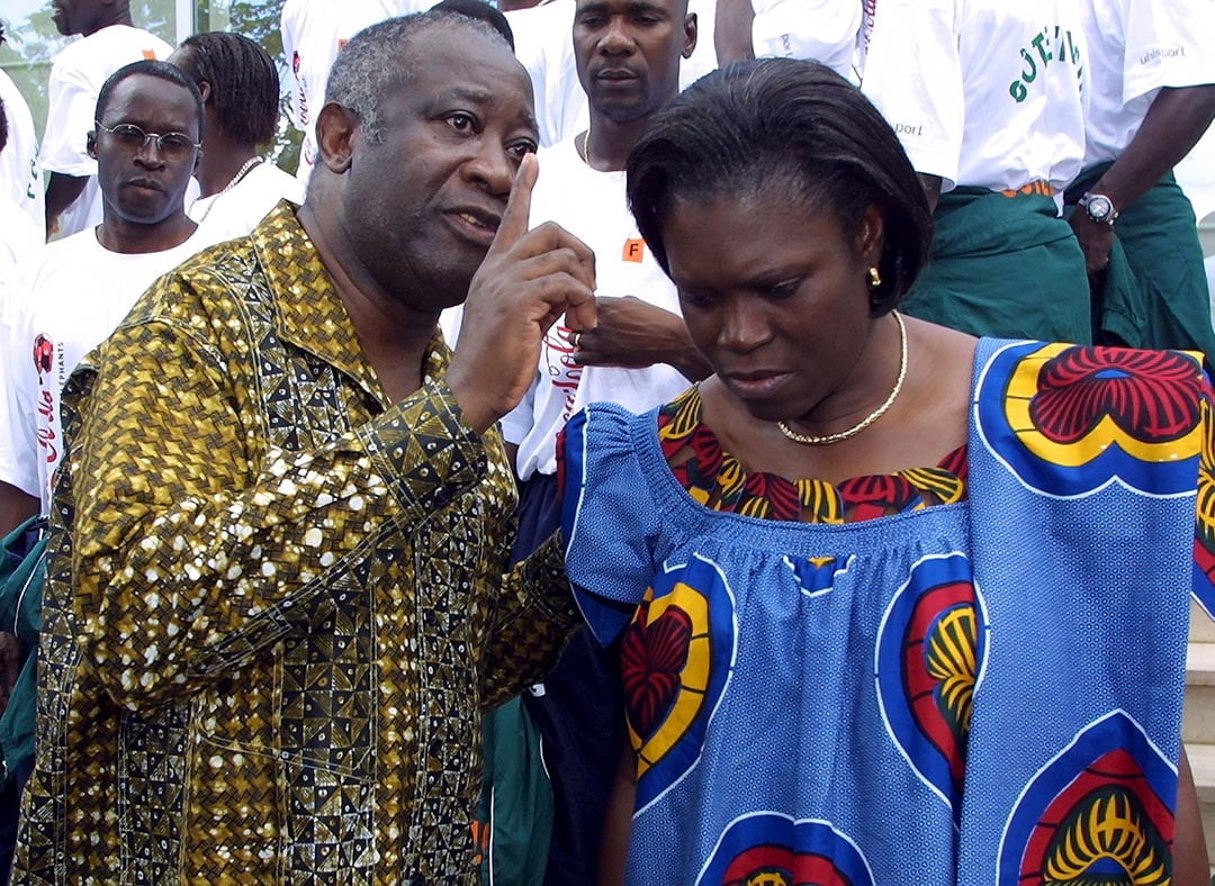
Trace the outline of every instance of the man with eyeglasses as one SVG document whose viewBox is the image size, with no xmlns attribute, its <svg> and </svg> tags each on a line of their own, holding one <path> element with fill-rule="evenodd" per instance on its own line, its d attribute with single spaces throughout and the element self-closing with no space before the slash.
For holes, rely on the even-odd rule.
<svg viewBox="0 0 1215 886">
<path fill-rule="evenodd" d="M 0 535 L 38 511 L 48 512 L 54 473 L 63 455 L 58 402 L 63 384 L 81 358 L 110 334 L 146 287 L 194 253 L 198 245 L 190 240 L 197 226 L 184 214 L 184 196 L 201 151 L 202 101 L 196 85 L 177 68 L 164 62 L 142 61 L 121 68 L 104 83 L 97 102 L 95 127 L 88 137 L 88 154 L 96 160 L 104 207 L 102 224 L 47 245 L 19 270 L 19 281 L 9 296 L 9 337 L 0 354 Z"/>
</svg>

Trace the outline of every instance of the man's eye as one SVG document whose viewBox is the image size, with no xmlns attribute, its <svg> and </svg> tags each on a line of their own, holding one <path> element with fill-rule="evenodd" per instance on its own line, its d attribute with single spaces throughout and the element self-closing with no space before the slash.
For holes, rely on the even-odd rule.
<svg viewBox="0 0 1215 886">
<path fill-rule="evenodd" d="M 137 142 L 142 146 L 146 137 L 144 131 L 138 127 L 130 124 L 119 124 L 112 129 L 112 134 L 119 140 L 124 142 L 133 143 Z"/>
<path fill-rule="evenodd" d="M 538 145 L 529 140 L 512 144 L 508 146 L 508 152 L 516 158 L 521 160 L 524 155 L 537 153 Z"/>
<path fill-rule="evenodd" d="M 460 112 L 449 115 L 446 119 L 450 126 L 458 132 L 462 133 L 473 132 L 475 129 L 475 120 L 470 114 Z"/>
<path fill-rule="evenodd" d="M 193 144 L 187 137 L 180 135 L 170 134 L 161 137 L 160 142 L 160 147 L 164 150 L 170 152 L 178 152 L 183 153 L 193 148 Z"/>
</svg>

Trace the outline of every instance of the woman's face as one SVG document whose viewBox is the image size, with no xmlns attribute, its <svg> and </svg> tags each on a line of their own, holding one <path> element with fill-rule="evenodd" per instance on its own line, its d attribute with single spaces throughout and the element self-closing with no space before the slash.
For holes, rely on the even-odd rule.
<svg viewBox="0 0 1215 886">
<path fill-rule="evenodd" d="M 694 343 L 712 365 L 717 376 L 754 417 L 767 421 L 800 419 L 859 375 L 873 321 L 869 316 L 868 269 L 881 253 L 881 219 L 875 208 L 868 211 L 856 236 L 846 234 L 831 212 L 807 207 L 805 200 L 789 198 L 788 189 L 772 187 L 754 197 L 724 196 L 676 202 L 662 224 L 671 275 L 678 289 L 682 311 Z"/>
</svg>

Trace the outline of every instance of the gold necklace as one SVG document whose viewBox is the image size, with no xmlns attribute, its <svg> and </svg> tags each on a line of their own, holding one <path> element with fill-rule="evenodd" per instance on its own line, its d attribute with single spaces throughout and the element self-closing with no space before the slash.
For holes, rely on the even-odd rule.
<svg viewBox="0 0 1215 886">
<path fill-rule="evenodd" d="M 884 402 L 857 424 L 843 431 L 821 436 L 802 434 L 793 430 L 783 421 L 778 421 L 777 425 L 781 433 L 787 438 L 799 444 L 816 446 L 837 443 L 855 436 L 870 426 L 890 409 L 900 392 L 905 379 L 908 362 L 908 347 L 905 323 L 897 310 L 891 312 L 898 324 L 900 335 L 900 368 L 893 388 Z"/>
<path fill-rule="evenodd" d="M 584 134 L 583 143 L 583 158 L 588 167 L 593 168 L 591 161 L 591 157 L 589 153 L 589 139 L 591 132 L 591 126 L 588 120 L 588 127 Z"/>
</svg>

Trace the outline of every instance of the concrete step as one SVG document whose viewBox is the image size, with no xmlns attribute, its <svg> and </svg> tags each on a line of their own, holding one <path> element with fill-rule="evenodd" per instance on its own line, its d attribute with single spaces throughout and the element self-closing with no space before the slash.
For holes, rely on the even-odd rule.
<svg viewBox="0 0 1215 886">
<path fill-rule="evenodd" d="M 1215 744 L 1186 742 L 1186 749 L 1196 784 L 1209 862 L 1212 867 L 1212 873 L 1215 874 Z"/>
<path fill-rule="evenodd" d="M 1191 642 L 1187 648 L 1185 701 L 1183 725 L 1183 739 L 1187 742 L 1204 743 L 1215 746 L 1215 643 Z"/>
<path fill-rule="evenodd" d="M 1191 599 L 1191 609 L 1189 638 L 1192 642 L 1215 643 L 1215 623 L 1196 602 Z"/>
</svg>

